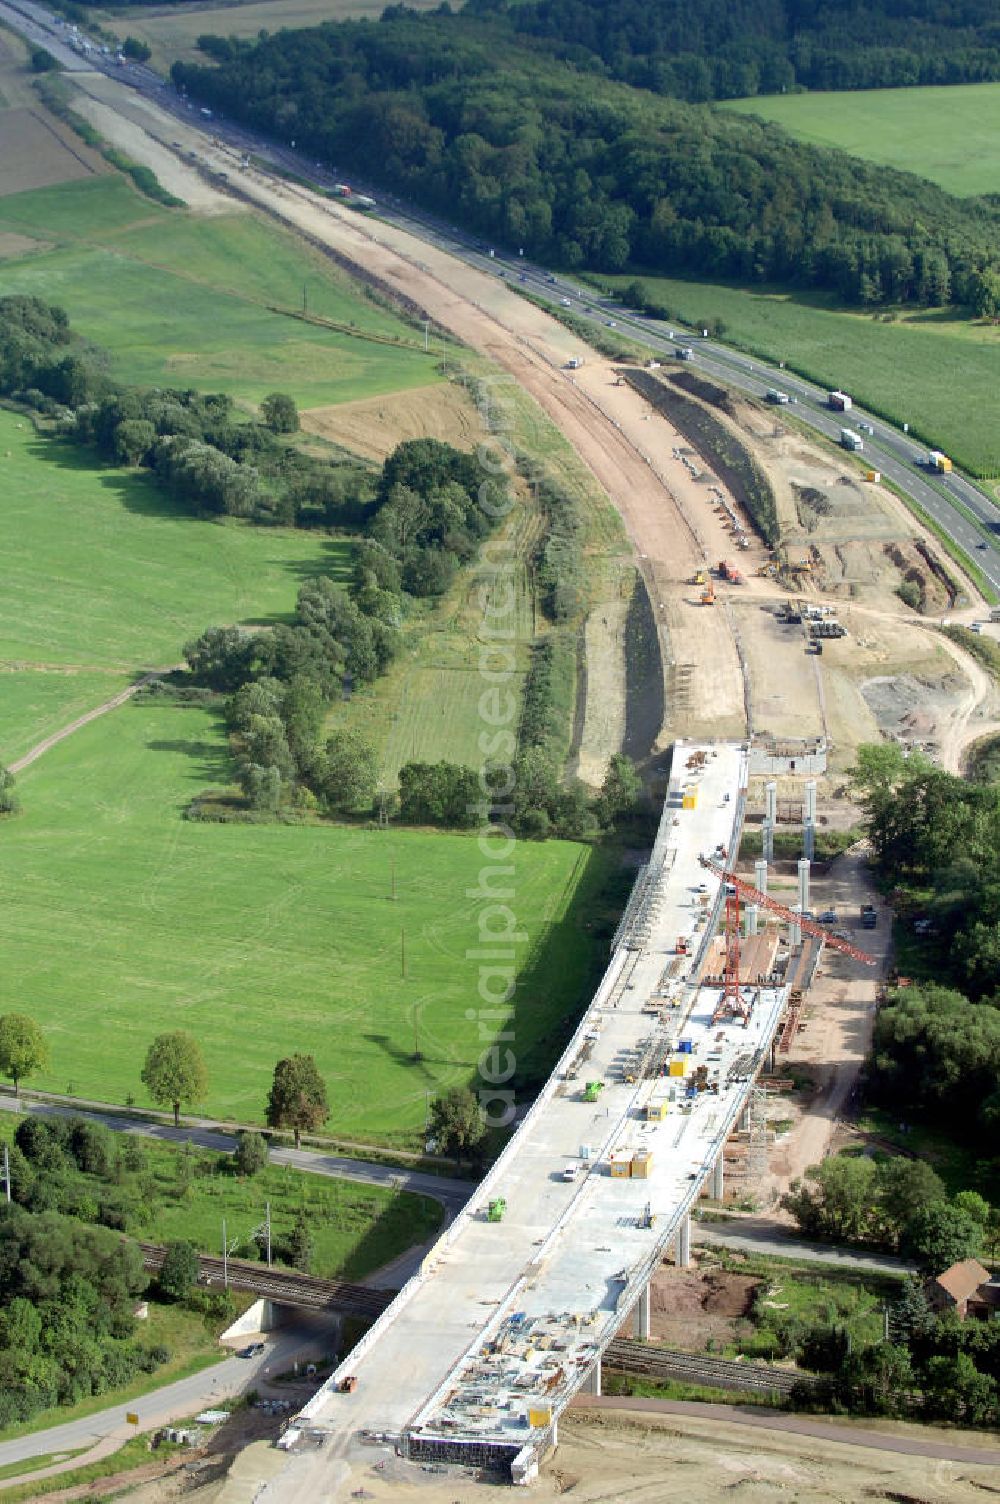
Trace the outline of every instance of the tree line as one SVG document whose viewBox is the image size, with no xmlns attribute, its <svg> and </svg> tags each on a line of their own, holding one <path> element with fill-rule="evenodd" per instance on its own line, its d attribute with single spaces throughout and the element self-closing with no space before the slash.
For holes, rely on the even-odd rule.
<svg viewBox="0 0 1000 1504">
<path fill-rule="evenodd" d="M 927 1121 L 970 1141 L 988 1140 L 1000 1122 L 1000 785 L 969 783 L 945 772 L 922 756 L 887 744 L 861 747 L 852 781 L 864 813 L 874 866 L 884 886 L 892 891 L 897 921 L 910 935 L 905 965 L 915 984 L 891 991 L 876 1020 L 870 1081 L 877 1100 L 912 1119 Z"/>
<path fill-rule="evenodd" d="M 528 38 L 550 54 L 656 93 L 697 101 L 779 93 L 798 88 L 840 90 L 981 81 L 1000 77 L 1000 37 L 991 0 L 971 0 L 958 8 L 933 0 L 854 0 L 833 10 L 812 0 L 734 0 L 723 6 L 708 0 L 530 0 L 470 0 L 466 8 L 480 15 L 503 17 L 518 36 Z"/>
<path fill-rule="evenodd" d="M 617 273 L 627 268 L 825 289 L 849 303 L 973 304 L 996 270 L 997 206 L 988 200 L 960 201 L 923 179 L 794 141 L 776 126 L 604 79 L 597 55 L 571 44 L 573 34 L 551 47 L 516 30 L 519 7 L 496 14 L 415 14 L 392 7 L 377 24 L 350 22 L 282 32 L 255 40 L 201 39 L 217 66 L 174 63 L 174 82 L 206 103 L 330 163 L 346 164 L 511 248 L 570 267 Z M 604 9 L 582 5 L 603 26 Z"/>
</svg>

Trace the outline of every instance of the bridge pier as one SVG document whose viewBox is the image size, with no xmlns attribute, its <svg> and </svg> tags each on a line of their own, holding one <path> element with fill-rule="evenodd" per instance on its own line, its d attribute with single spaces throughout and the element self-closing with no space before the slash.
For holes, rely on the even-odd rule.
<svg viewBox="0 0 1000 1504">
<path fill-rule="evenodd" d="M 717 1201 L 722 1202 L 724 1195 L 724 1162 L 723 1153 L 721 1149 L 713 1167 L 711 1187 L 711 1197 Z"/>
<path fill-rule="evenodd" d="M 691 1232 L 690 1217 L 686 1214 L 678 1225 L 675 1237 L 675 1262 L 677 1267 L 689 1267 L 691 1260 Z"/>
<path fill-rule="evenodd" d="M 651 1333 L 651 1296 L 650 1285 L 647 1283 L 641 1292 L 638 1300 L 633 1308 L 633 1335 L 638 1340 L 649 1340 Z"/>
<path fill-rule="evenodd" d="M 601 1360 L 597 1359 L 588 1374 L 582 1392 L 598 1397 L 602 1395 L 602 1365 Z"/>
</svg>

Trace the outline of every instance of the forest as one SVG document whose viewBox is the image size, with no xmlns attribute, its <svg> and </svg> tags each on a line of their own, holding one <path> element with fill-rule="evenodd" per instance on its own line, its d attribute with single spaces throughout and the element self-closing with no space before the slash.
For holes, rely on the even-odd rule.
<svg viewBox="0 0 1000 1504">
<path fill-rule="evenodd" d="M 597 55 L 577 49 L 567 56 L 514 29 L 520 10 L 509 15 L 423 14 L 390 9 L 379 23 L 350 22 L 266 35 L 254 42 L 206 36 L 198 40 L 211 65 L 174 64 L 176 85 L 211 106 L 341 169 L 363 174 L 500 243 L 561 266 L 609 272 L 633 268 L 826 290 L 847 303 L 971 304 L 995 269 L 1000 209 L 987 200 L 958 200 L 923 179 L 794 141 L 775 126 L 613 81 Z"/>
<path fill-rule="evenodd" d="M 934 0 L 852 0 L 838 7 L 823 6 L 816 0 L 731 0 L 723 6 L 708 0 L 584 0 L 470 0 L 466 8 L 479 14 L 505 16 L 516 32 L 577 66 L 596 68 L 635 86 L 693 101 L 783 92 L 796 88 L 838 90 L 979 81 L 1000 78 L 1000 27 L 991 0 L 971 0 L 955 8 Z"/>
<path fill-rule="evenodd" d="M 911 1121 L 930 1123 L 970 1142 L 990 1143 L 1000 1120 L 1000 996 L 997 964 L 1000 953 L 1000 785 L 968 783 L 936 767 L 918 753 L 905 757 L 895 745 L 862 746 L 853 780 L 863 808 L 876 872 L 892 898 L 899 928 L 909 937 L 905 965 L 912 984 L 891 991 L 875 1022 L 871 1083 L 877 1100 Z"/>
</svg>

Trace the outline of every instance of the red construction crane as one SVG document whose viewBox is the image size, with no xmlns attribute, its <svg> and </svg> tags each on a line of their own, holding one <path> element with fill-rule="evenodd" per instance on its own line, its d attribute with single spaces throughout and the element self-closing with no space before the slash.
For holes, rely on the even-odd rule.
<svg viewBox="0 0 1000 1504">
<path fill-rule="evenodd" d="M 749 1019 L 749 1008 L 743 998 L 739 973 L 740 936 L 739 919 L 739 898 L 774 913 L 830 946 L 867 965 L 877 965 L 876 958 L 830 933 L 826 928 L 803 917 L 711 859 L 701 856 L 701 865 L 716 875 L 727 885 L 725 923 L 726 961 L 723 992 L 713 1022 L 727 1013 L 742 1016 L 745 1025 Z"/>
</svg>

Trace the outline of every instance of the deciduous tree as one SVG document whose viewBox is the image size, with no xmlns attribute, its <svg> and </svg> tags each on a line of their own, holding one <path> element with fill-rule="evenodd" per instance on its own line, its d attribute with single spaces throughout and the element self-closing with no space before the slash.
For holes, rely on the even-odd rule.
<svg viewBox="0 0 1000 1504">
<path fill-rule="evenodd" d="M 43 1069 L 48 1062 L 49 1053 L 47 1044 L 37 1024 L 28 1016 L 16 1012 L 0 1016 L 0 1072 L 12 1080 L 17 1098 L 20 1082 Z"/>
<path fill-rule="evenodd" d="M 293 1129 L 296 1147 L 300 1146 L 302 1133 L 317 1131 L 330 1115 L 325 1084 L 311 1055 L 297 1054 L 277 1062 L 266 1110 L 266 1122 L 270 1127 Z"/>
<path fill-rule="evenodd" d="M 208 1090 L 208 1076 L 200 1048 L 193 1036 L 188 1031 L 178 1030 L 159 1035 L 149 1047 L 140 1077 L 155 1103 L 173 1108 L 175 1127 L 179 1125 L 180 1105 L 190 1105 L 203 1099 Z"/>
</svg>

